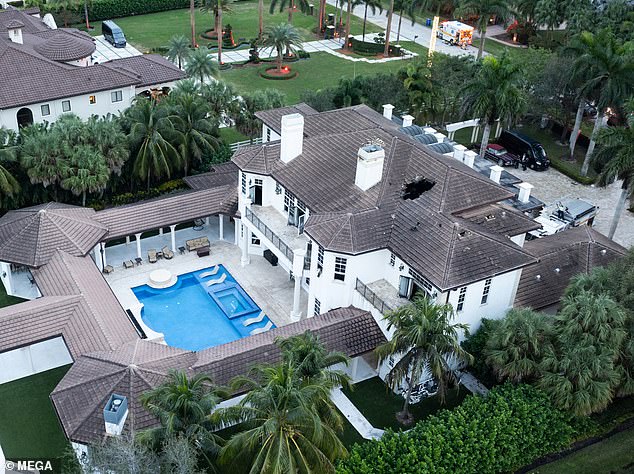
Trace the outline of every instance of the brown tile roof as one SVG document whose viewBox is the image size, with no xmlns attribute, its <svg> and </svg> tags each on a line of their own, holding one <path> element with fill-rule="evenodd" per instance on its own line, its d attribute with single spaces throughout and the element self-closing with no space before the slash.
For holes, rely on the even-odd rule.
<svg viewBox="0 0 634 474">
<path fill-rule="evenodd" d="M 106 226 L 109 231 L 105 237 L 109 240 L 140 232 L 151 230 L 200 218 L 220 213 L 233 216 L 237 208 L 237 187 L 233 184 L 226 184 L 221 186 L 195 191 L 187 191 L 164 196 L 154 199 L 117 207 L 110 208 L 96 213 L 94 219 Z"/>
<path fill-rule="evenodd" d="M 457 216 L 479 225 L 486 229 L 499 235 L 514 236 L 524 234 L 533 230 L 539 229 L 541 225 L 520 212 L 509 206 L 501 204 L 491 204 L 456 214 Z"/>
<path fill-rule="evenodd" d="M 12 29 L 23 28 L 25 25 L 20 20 L 16 19 L 12 19 L 7 22 L 3 25 L 8 29 Z"/>
<path fill-rule="evenodd" d="M 84 256 L 95 246 L 106 233 L 107 229 L 104 225 L 94 220 L 95 212 L 91 209 L 51 202 L 46 204 L 10 211 L 0 219 L 0 260 L 34 267 L 38 267 L 47 262 L 57 250 L 62 250 L 72 255 L 79 256 Z"/>
<path fill-rule="evenodd" d="M 45 40 L 34 46 L 35 51 L 46 58 L 51 60 L 60 62 L 73 61 L 88 57 L 95 51 L 96 47 L 93 40 L 89 37 L 88 38 L 66 33 L 64 30 L 52 30 L 58 33 L 50 35 Z"/>
<path fill-rule="evenodd" d="M 36 33 L 40 31 L 47 30 L 48 28 L 42 21 L 40 18 L 33 17 L 30 13 L 36 13 L 25 10 L 19 10 L 12 8 L 0 9 L 0 32 L 6 32 L 8 27 L 10 29 L 12 24 L 17 24 L 16 22 L 22 23 L 23 33 Z"/>
<path fill-rule="evenodd" d="M 352 357 L 372 350 L 385 339 L 370 313 L 352 307 L 333 310 L 325 314 L 227 344 L 195 353 L 143 340 L 133 341 L 116 350 L 89 354 L 80 357 L 52 393 L 51 398 L 68 438 L 76 442 L 93 443 L 103 439 L 105 432 L 102 410 L 112 393 L 127 396 L 129 405 L 129 414 L 123 430 L 128 433 L 155 426 L 158 422 L 142 408 L 139 400 L 140 395 L 166 380 L 166 375 L 170 369 L 180 369 L 193 373 L 208 373 L 216 384 L 225 384 L 236 375 L 245 374 L 253 364 L 276 363 L 280 356 L 278 348 L 274 344 L 275 338 L 300 334 L 307 330 L 315 331 L 330 350 L 341 350 Z"/>
<path fill-rule="evenodd" d="M 233 185 L 237 187 L 238 181 L 238 167 L 232 162 L 228 162 L 217 165 L 214 165 L 209 172 L 196 175 L 188 176 L 183 179 L 188 186 L 193 189 L 196 190 L 208 189 L 213 187 L 227 185 Z"/>
<path fill-rule="evenodd" d="M 148 86 L 160 83 L 171 82 L 183 79 L 187 76 L 185 73 L 176 67 L 171 62 L 159 55 L 144 55 L 118 59 L 103 63 L 113 67 L 126 69 L 133 72 L 136 76 L 138 80 L 136 85 L 140 87 Z"/>
<path fill-rule="evenodd" d="M 525 250 L 537 258 L 538 262 L 523 269 L 514 304 L 515 307 L 530 307 L 534 309 L 540 309 L 558 303 L 572 277 L 581 273 L 588 273 L 594 268 L 607 265 L 625 255 L 627 250 L 590 227 L 582 226 L 538 239 L 527 241 L 524 246 Z"/>
<path fill-rule="evenodd" d="M 355 254 L 388 247 L 441 290 L 455 288 L 490 276 L 507 272 L 531 263 L 534 259 L 506 237 L 508 228 L 477 225 L 455 215 L 473 209 L 478 209 L 509 199 L 513 194 L 464 164 L 436 153 L 410 137 L 400 133 L 396 125 L 364 105 L 325 113 L 305 115 L 305 135 L 302 154 L 286 165 L 279 160 L 279 142 L 246 148 L 237 152 L 233 160 L 242 170 L 271 176 L 305 203 L 311 212 L 305 226 L 305 232 L 327 250 Z M 364 192 L 354 184 L 358 149 L 370 140 L 379 138 L 384 144 L 385 158 L 382 182 Z M 402 200 L 403 187 L 418 177 L 433 183 L 433 187 L 414 200 Z M 298 111 L 285 108 L 260 114 L 267 125 L 276 125 L 284 114 Z M 513 213 L 515 228 L 532 227 L 526 220 Z"/>
<path fill-rule="evenodd" d="M 58 336 L 62 336 L 73 358 L 95 351 L 115 349 L 124 343 L 138 338 L 137 333 L 106 282 L 90 257 L 75 257 L 60 251 L 55 254 L 48 264 L 33 272 L 33 276 L 43 297 L 8 307 L 0 309 L 0 352 Z"/>
</svg>

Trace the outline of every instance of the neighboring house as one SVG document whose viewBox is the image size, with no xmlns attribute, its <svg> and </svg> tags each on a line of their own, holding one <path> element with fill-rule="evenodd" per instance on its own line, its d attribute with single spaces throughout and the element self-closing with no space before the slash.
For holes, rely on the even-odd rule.
<svg viewBox="0 0 634 474">
<path fill-rule="evenodd" d="M 137 95 L 166 91 L 185 74 L 167 60 L 158 55 L 147 55 L 110 61 L 100 64 L 93 64 L 92 55 L 96 49 L 94 41 L 88 34 L 76 29 L 50 28 L 39 16 L 39 10 L 22 11 L 10 8 L 0 11 L 0 63 L 3 71 L 0 77 L 0 126 L 15 130 L 32 123 L 54 122 L 64 113 L 73 113 L 84 119 L 94 115 L 116 114 L 128 108 Z"/>
</svg>

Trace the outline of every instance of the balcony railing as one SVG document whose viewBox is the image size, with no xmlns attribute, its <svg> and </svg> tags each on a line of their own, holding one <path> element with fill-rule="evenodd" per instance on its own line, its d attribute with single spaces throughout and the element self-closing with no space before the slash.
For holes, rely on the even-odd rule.
<svg viewBox="0 0 634 474">
<path fill-rule="evenodd" d="M 246 218 L 255 225 L 257 229 L 261 231 L 268 240 L 277 248 L 288 258 L 290 262 L 293 262 L 293 253 L 292 249 L 281 240 L 273 231 L 252 212 L 249 208 L 246 208 Z"/>
<path fill-rule="evenodd" d="M 382 314 L 385 314 L 393 309 L 389 306 L 381 299 L 360 280 L 357 278 L 356 280 L 355 289 Z"/>
<path fill-rule="evenodd" d="M 262 137 L 258 137 L 251 140 L 248 140 L 237 142 L 230 144 L 230 150 L 233 152 L 237 151 L 239 148 L 256 144 L 261 144 L 262 142 Z"/>
</svg>

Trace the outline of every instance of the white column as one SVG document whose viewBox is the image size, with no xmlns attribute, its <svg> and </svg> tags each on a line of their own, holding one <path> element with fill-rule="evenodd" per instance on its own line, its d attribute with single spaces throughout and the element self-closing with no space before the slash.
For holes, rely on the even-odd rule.
<svg viewBox="0 0 634 474">
<path fill-rule="evenodd" d="M 471 139 L 471 143 L 475 143 L 477 139 L 477 137 L 479 133 L 479 127 L 477 126 L 475 127 L 473 127 L 473 129 Z"/>
<path fill-rule="evenodd" d="M 106 251 L 106 246 L 105 242 L 101 242 L 100 245 L 100 252 L 102 256 L 103 261 L 102 262 L 103 267 L 102 270 L 104 269 L 107 264 Z"/>
<path fill-rule="evenodd" d="M 219 220 L 219 240 L 224 240 L 224 218 L 223 214 L 219 214 L 218 216 Z"/>
<path fill-rule="evenodd" d="M 237 246 L 239 243 L 239 236 L 240 224 L 241 220 L 236 218 L 234 218 L 234 244 Z"/>
<path fill-rule="evenodd" d="M 141 253 L 141 233 L 137 233 L 135 234 L 136 240 L 137 256 L 138 258 L 142 258 Z"/>
<path fill-rule="evenodd" d="M 248 241 L 249 243 L 249 237 L 250 231 L 246 225 L 242 224 L 241 228 L 242 234 L 242 238 L 240 239 L 241 257 L 241 266 L 243 267 L 247 266 L 250 262 L 248 250 L 249 246 Z"/>
<path fill-rule="evenodd" d="M 205 219 L 206 224 L 208 227 L 210 223 L 210 219 L 208 215 Z"/>
<path fill-rule="evenodd" d="M 130 236 L 126 236 L 125 239 L 126 246 L 127 245 L 131 244 L 130 243 Z"/>
<path fill-rule="evenodd" d="M 504 170 L 504 168 L 498 165 L 495 165 L 490 167 L 490 179 L 499 184 L 500 183 L 501 175 Z"/>
<path fill-rule="evenodd" d="M 358 357 L 354 357 L 351 362 L 351 372 L 350 370 L 352 382 L 354 382 L 355 381 L 357 377 L 358 361 L 360 357 L 359 355 Z"/>
<path fill-rule="evenodd" d="M 293 271 L 294 285 L 293 308 L 290 316 L 292 321 L 297 321 L 301 318 L 300 303 L 301 281 L 303 276 L 304 258 L 306 254 L 306 249 L 295 249 L 293 252 Z"/>
<path fill-rule="evenodd" d="M 163 229 L 161 226 L 159 229 L 159 236 L 163 236 Z"/>
<path fill-rule="evenodd" d="M 175 230 L 176 226 L 177 225 L 170 225 L 171 243 L 173 253 L 174 252 L 176 252 Z"/>
</svg>

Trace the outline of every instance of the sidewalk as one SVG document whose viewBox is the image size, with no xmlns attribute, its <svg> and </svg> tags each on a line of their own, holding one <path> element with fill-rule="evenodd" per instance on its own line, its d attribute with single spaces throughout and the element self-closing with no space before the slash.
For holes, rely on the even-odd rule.
<svg viewBox="0 0 634 474">
<path fill-rule="evenodd" d="M 361 436 L 366 439 L 378 439 L 382 437 L 384 430 L 373 427 L 369 422 L 350 400 L 343 393 L 340 388 L 332 389 L 331 398 L 333 402 L 342 414 Z"/>
</svg>

